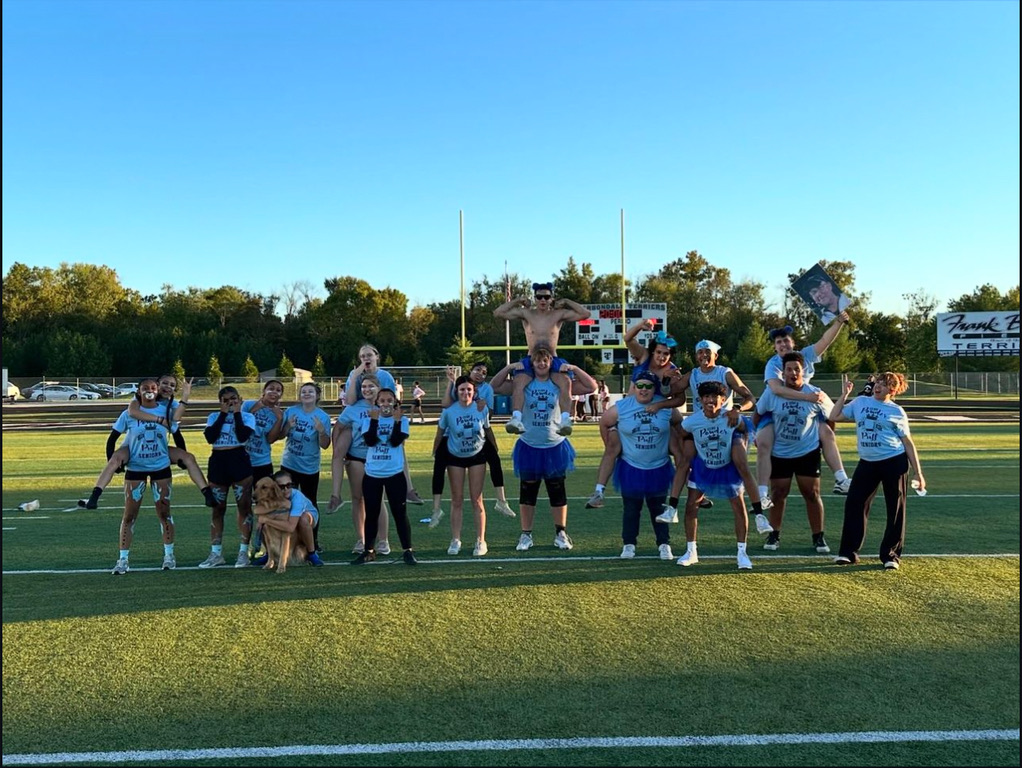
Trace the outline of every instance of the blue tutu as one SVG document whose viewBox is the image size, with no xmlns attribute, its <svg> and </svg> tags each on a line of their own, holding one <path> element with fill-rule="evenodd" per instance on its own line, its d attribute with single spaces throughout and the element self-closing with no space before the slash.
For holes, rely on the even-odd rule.
<svg viewBox="0 0 1022 768">
<path fill-rule="evenodd" d="M 620 457 L 615 464 L 613 482 L 615 487 L 623 497 L 634 497 L 643 498 L 649 496 L 659 496 L 666 495 L 672 484 L 674 473 L 674 467 L 669 458 L 664 465 L 654 469 L 641 469 L 633 466 Z"/>
<path fill-rule="evenodd" d="M 527 481 L 562 478 L 569 472 L 574 471 L 575 450 L 566 439 L 556 445 L 543 448 L 532 447 L 520 438 L 515 444 L 512 455 L 515 476 Z"/>
<path fill-rule="evenodd" d="M 740 497 L 744 491 L 743 482 L 736 466 L 731 462 L 718 469 L 711 469 L 707 467 L 700 456 L 696 455 L 692 461 L 688 487 L 702 491 L 705 496 L 730 499 Z"/>
</svg>

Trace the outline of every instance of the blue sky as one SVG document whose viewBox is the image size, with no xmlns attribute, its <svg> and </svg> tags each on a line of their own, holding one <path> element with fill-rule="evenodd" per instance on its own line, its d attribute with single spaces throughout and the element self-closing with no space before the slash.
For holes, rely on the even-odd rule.
<svg viewBox="0 0 1022 768">
<path fill-rule="evenodd" d="M 602 273 L 620 271 L 619 210 L 626 210 L 626 275 L 632 280 L 693 249 L 739 278 L 760 280 L 778 311 L 785 277 L 822 259 L 855 261 L 858 290 L 872 293 L 872 309 L 903 314 L 903 294 L 925 289 L 943 303 L 989 281 L 1003 290 L 1019 284 L 1019 4 L 1015 2 L 333 2 L 9 0 L 3 3 L 3 261 L 43 266 L 79 261 L 112 265 L 125 285 L 147 294 L 168 283 L 177 287 L 233 285 L 267 294 L 290 282 L 348 275 L 402 290 L 413 304 L 457 298 L 459 289 L 458 210 L 465 210 L 466 280 L 502 275 L 505 261 L 524 278 L 548 279 L 571 255 Z"/>
</svg>

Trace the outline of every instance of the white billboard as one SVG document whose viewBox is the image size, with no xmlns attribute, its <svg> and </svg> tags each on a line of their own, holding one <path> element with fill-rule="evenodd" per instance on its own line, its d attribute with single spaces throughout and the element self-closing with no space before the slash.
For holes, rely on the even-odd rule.
<svg viewBox="0 0 1022 768">
<path fill-rule="evenodd" d="M 1019 356 L 1020 313 L 1016 311 L 983 311 L 977 312 L 942 313 L 937 315 L 937 351 L 940 356 Z"/>
<path fill-rule="evenodd" d="M 625 309 L 625 317 L 622 321 L 621 303 L 613 304 L 583 304 L 590 313 L 590 318 L 576 322 L 576 344 L 585 346 L 620 347 L 619 349 L 607 348 L 602 349 L 602 362 L 608 364 L 619 362 L 624 363 L 628 362 L 628 352 L 622 347 L 626 329 L 646 319 L 652 319 L 654 323 L 653 329 L 640 332 L 636 339 L 642 346 L 647 346 L 652 338 L 660 331 L 666 331 L 666 321 L 667 307 L 666 303 L 627 303 Z"/>
</svg>

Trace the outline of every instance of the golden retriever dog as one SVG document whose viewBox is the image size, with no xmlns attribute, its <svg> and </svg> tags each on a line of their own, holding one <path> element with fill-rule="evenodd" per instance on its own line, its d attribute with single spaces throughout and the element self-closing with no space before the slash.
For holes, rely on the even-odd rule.
<svg viewBox="0 0 1022 768">
<path fill-rule="evenodd" d="M 276 567 L 277 573 L 284 573 L 288 565 L 303 565 L 308 554 L 306 547 L 301 542 L 297 531 L 287 532 L 264 524 L 262 528 L 263 543 L 268 556 L 264 569 L 271 570 Z M 253 492 L 253 511 L 257 518 L 262 515 L 286 519 L 291 505 L 284 492 L 272 478 L 266 477 L 259 480 L 255 485 Z"/>
</svg>

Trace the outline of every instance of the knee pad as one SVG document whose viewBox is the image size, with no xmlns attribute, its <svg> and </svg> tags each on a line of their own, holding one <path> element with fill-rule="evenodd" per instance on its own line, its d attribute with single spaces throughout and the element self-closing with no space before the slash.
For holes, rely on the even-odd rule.
<svg viewBox="0 0 1022 768">
<path fill-rule="evenodd" d="M 520 488 L 519 505 L 535 506 L 537 501 L 540 484 L 540 480 L 530 481 L 526 481 L 522 480 L 520 484 Z"/>
<path fill-rule="evenodd" d="M 550 501 L 551 507 L 562 507 L 567 505 L 567 500 L 565 482 L 565 478 L 558 478 L 554 479 L 547 479 L 545 482 Z"/>
</svg>

